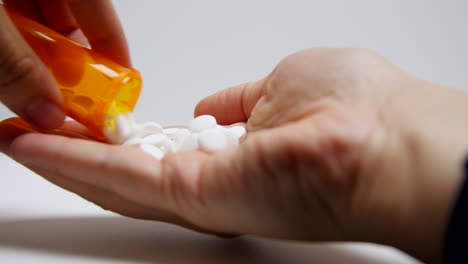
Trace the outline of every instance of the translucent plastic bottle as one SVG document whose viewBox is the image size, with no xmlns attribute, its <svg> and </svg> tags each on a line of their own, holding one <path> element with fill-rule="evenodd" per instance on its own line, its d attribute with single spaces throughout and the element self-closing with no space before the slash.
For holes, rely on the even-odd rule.
<svg viewBox="0 0 468 264">
<path fill-rule="evenodd" d="M 142 83 L 140 75 L 137 70 L 124 67 L 76 43 L 62 35 L 44 26 L 9 9 L 5 8 L 10 18 L 24 38 L 48 68 L 55 78 L 63 96 L 66 114 L 87 127 L 98 138 L 103 139 L 106 132 L 112 132 L 115 128 L 114 118 L 119 114 L 132 111 L 138 99 Z"/>
</svg>

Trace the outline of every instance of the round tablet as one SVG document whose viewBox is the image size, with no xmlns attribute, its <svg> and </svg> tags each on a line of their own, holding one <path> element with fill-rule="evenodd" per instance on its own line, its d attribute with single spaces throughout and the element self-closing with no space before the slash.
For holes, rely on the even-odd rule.
<svg viewBox="0 0 468 264">
<path fill-rule="evenodd" d="M 159 160 L 163 158 L 164 157 L 164 153 L 158 148 L 152 145 L 148 144 L 143 144 L 139 146 L 140 149 L 146 153 L 149 154 L 155 158 Z"/>
<path fill-rule="evenodd" d="M 227 137 L 223 132 L 222 130 L 218 129 L 214 128 L 216 129 L 210 129 L 202 131 L 199 135 L 199 141 L 198 139 L 199 147 L 203 150 L 209 152 L 214 152 L 222 149 L 228 147 L 228 141 Z"/>
<path fill-rule="evenodd" d="M 209 115 L 201 115 L 192 120 L 189 127 L 190 127 L 190 131 L 193 133 L 198 133 L 208 129 L 215 128 L 217 124 L 216 120 L 213 116 Z"/>
</svg>

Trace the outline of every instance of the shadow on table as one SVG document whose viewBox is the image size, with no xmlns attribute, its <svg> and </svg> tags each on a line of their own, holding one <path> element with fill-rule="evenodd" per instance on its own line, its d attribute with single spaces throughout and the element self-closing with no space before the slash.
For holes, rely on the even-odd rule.
<svg viewBox="0 0 468 264">
<path fill-rule="evenodd" d="M 335 244 L 314 244 L 290 243 L 242 237 L 231 239 L 223 239 L 216 237 L 197 233 L 174 226 L 162 223 L 135 220 L 118 217 L 107 217 L 91 218 L 65 218 L 0 222 L 0 247 L 16 248 L 75 256 L 82 256 L 113 260 L 126 260 L 141 263 L 169 263 L 173 264 L 182 263 L 202 264 L 219 263 L 293 263 L 297 264 L 306 263 L 344 263 L 351 264 L 356 263 L 363 264 L 386 263 L 382 259 L 365 255 Z"/>
</svg>

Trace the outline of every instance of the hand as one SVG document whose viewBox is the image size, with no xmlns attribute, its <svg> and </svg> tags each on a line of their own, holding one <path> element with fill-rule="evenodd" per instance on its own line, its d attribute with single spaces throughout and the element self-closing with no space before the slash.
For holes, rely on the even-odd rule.
<svg viewBox="0 0 468 264">
<path fill-rule="evenodd" d="M 132 217 L 166 221 L 215 233 L 248 234 L 286 239 L 318 241 L 366 241 L 392 245 L 426 261 L 441 262 L 443 235 L 451 205 L 461 178 L 461 164 L 468 146 L 468 122 L 462 122 L 468 114 L 468 95 L 422 81 L 400 71 L 377 54 L 363 49 L 309 49 L 287 57 L 264 79 L 224 90 L 201 101 L 196 109 L 196 115 L 212 114 L 223 124 L 246 122 L 248 134 L 239 147 L 212 154 L 197 152 L 170 154 L 160 162 L 136 149 L 61 136 L 30 133 L 24 128 L 5 126 L 0 130 L 2 151 L 52 182 L 110 210 Z M 75 124 L 68 124 L 60 130 L 84 136 L 85 130 Z"/>
<path fill-rule="evenodd" d="M 55 81 L 47 69 L 22 37 L 10 20 L 5 10 L 0 6 L 0 23 L 1 27 L 0 34 L 0 101 L 2 102 L 18 115 L 39 126 L 48 129 L 56 128 L 62 124 L 65 117 L 62 104 L 62 98 Z M 73 39 L 82 44 L 88 44 L 96 51 L 126 66 L 130 65 L 129 55 L 125 38 L 117 16 L 110 0 L 86 1 L 58 0 L 4 0 L 5 5 Z"/>
</svg>

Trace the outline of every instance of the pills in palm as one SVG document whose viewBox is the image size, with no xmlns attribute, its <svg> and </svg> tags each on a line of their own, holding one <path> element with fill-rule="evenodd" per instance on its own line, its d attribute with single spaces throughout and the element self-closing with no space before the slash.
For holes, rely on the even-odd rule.
<svg viewBox="0 0 468 264">
<path fill-rule="evenodd" d="M 143 140 L 144 139 L 138 138 L 132 138 L 122 143 L 122 145 L 127 146 L 139 146 L 139 145 L 144 143 Z"/>
<path fill-rule="evenodd" d="M 198 149 L 199 149 L 198 139 L 198 135 L 196 134 L 190 134 L 190 135 L 183 139 L 177 147 L 176 150 L 180 152 L 183 152 L 194 151 Z"/>
<path fill-rule="evenodd" d="M 190 131 L 193 133 L 198 133 L 211 128 L 215 128 L 217 124 L 217 123 L 216 119 L 212 116 L 208 115 L 201 115 L 194 119 L 190 124 Z"/>
<path fill-rule="evenodd" d="M 158 133 L 156 134 L 150 135 L 145 137 L 140 141 L 145 144 L 149 144 L 158 146 L 162 144 L 163 144 L 164 141 L 167 140 L 167 136 L 163 135 L 165 134 Z"/>
<path fill-rule="evenodd" d="M 106 136 L 111 143 L 138 148 L 158 159 L 162 159 L 166 154 L 174 152 L 200 151 L 215 152 L 230 147 L 234 147 L 238 145 L 240 140 L 246 133 L 245 127 L 241 126 L 226 127 L 218 125 L 216 120 L 213 116 L 207 115 L 199 116 L 192 120 L 187 128 L 164 128 L 156 122 L 146 122 L 138 125 L 131 114 L 123 114 L 118 116 L 115 120 L 114 128 L 106 130 Z"/>
<path fill-rule="evenodd" d="M 139 148 L 148 154 L 149 154 L 157 159 L 161 159 L 164 157 L 165 153 L 159 148 L 149 144 L 142 144 Z"/>
<path fill-rule="evenodd" d="M 210 152 L 214 152 L 224 148 L 228 147 L 228 142 L 227 135 L 220 129 L 214 128 L 210 128 L 212 129 L 207 129 L 200 132 L 199 139 L 199 144 L 200 148 L 206 151 Z"/>
<path fill-rule="evenodd" d="M 147 122 L 145 123 L 136 125 L 135 130 L 135 134 L 139 137 L 143 137 L 154 134 L 159 133 L 161 133 L 163 130 L 162 126 L 159 124 L 155 122 Z"/>
<path fill-rule="evenodd" d="M 227 134 L 233 138 L 237 140 L 238 140 L 247 133 L 245 127 L 241 126 L 233 126 L 235 127 L 226 128 L 227 130 Z"/>
</svg>

